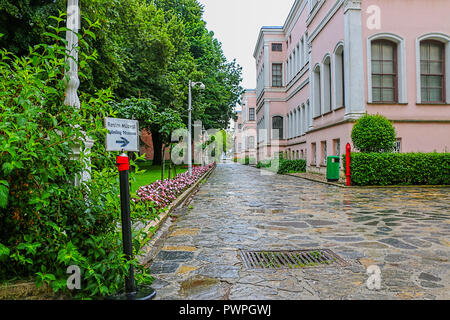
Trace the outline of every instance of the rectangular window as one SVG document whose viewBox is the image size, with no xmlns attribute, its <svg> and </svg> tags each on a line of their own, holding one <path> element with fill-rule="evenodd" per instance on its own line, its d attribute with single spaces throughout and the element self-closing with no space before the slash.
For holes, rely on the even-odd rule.
<svg viewBox="0 0 450 320">
<path fill-rule="evenodd" d="M 334 155 L 339 156 L 340 156 L 340 139 L 335 139 L 333 140 L 334 148 Z"/>
<path fill-rule="evenodd" d="M 249 121 L 255 121 L 255 108 L 249 108 Z"/>
<path fill-rule="evenodd" d="M 316 165 L 317 161 L 317 154 L 316 143 L 312 143 L 311 147 L 312 149 L 312 160 L 311 165 Z"/>
<path fill-rule="evenodd" d="M 322 153 L 321 158 L 321 164 L 323 165 L 327 165 L 327 143 L 326 141 L 322 141 L 321 144 Z"/>
<path fill-rule="evenodd" d="M 378 40 L 372 42 L 372 92 L 373 102 L 384 103 L 395 103 L 398 101 L 397 59 L 397 47 L 395 43 L 387 40 Z"/>
<path fill-rule="evenodd" d="M 280 43 L 272 43 L 272 51 L 281 52 L 282 50 L 282 44 Z"/>
<path fill-rule="evenodd" d="M 422 102 L 439 103 L 445 102 L 445 52 L 444 44 L 436 41 L 423 41 L 420 46 L 421 55 L 420 59 L 421 69 L 421 92 Z"/>
<path fill-rule="evenodd" d="M 282 87 L 282 64 L 272 64 L 272 86 L 275 87 Z"/>
<path fill-rule="evenodd" d="M 255 147 L 255 138 L 252 136 L 248 138 L 248 148 L 250 149 L 254 149 Z"/>
<path fill-rule="evenodd" d="M 400 138 L 398 139 L 397 139 L 395 143 L 394 152 L 399 153 L 401 152 L 401 138 Z"/>
</svg>

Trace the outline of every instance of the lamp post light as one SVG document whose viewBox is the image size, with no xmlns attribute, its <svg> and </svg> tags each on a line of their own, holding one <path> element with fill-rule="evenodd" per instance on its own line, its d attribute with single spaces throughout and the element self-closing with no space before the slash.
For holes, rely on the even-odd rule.
<svg viewBox="0 0 450 320">
<path fill-rule="evenodd" d="M 189 175 L 192 175 L 192 129 L 191 125 L 192 117 L 191 112 L 192 114 L 192 91 L 191 89 L 197 85 L 199 85 L 200 89 L 203 90 L 205 89 L 205 85 L 203 83 L 199 82 L 193 82 L 189 79 L 189 86 L 188 107 L 188 132 L 189 130 L 188 137 L 188 148 L 187 152 L 188 158 L 188 171 Z"/>
</svg>

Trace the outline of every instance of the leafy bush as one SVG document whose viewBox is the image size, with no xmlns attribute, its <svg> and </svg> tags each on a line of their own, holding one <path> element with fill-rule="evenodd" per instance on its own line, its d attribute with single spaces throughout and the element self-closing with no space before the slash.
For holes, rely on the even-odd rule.
<svg viewBox="0 0 450 320">
<path fill-rule="evenodd" d="M 396 138 L 396 134 L 395 129 L 390 121 L 386 118 L 380 115 L 365 115 L 356 122 L 352 130 L 351 138 L 356 149 L 362 152 L 389 152 L 393 151 Z"/>
<path fill-rule="evenodd" d="M 301 159 L 297 160 L 293 160 L 281 159 L 279 162 L 278 174 L 292 173 L 299 172 L 306 172 L 306 160 Z"/>
<path fill-rule="evenodd" d="M 136 281 L 148 283 L 151 279 L 135 259 L 128 264 L 122 252 L 121 232 L 118 226 L 120 222 L 120 204 L 114 155 L 105 152 L 103 120 L 105 116 L 114 116 L 109 110 L 108 104 L 112 95 L 107 91 L 98 92 L 95 96 L 82 95 L 80 109 L 64 104 L 64 90 L 68 79 L 65 74 L 70 58 L 66 56 L 65 40 L 61 36 L 67 29 L 53 26 L 54 32 L 46 34 L 57 42 L 53 45 L 39 45 L 30 49 L 29 55 L 20 58 L 0 49 L 0 258 L 2 262 L 0 270 L 0 283 L 15 279 L 25 279 L 34 278 L 37 284 L 48 283 L 53 289 L 79 298 L 111 295 L 123 288 L 125 278 L 130 263 L 137 268 Z M 72 265 L 78 265 L 81 270 L 82 287 L 79 291 L 69 292 L 66 286 L 67 268 Z M 144 204 L 132 204 L 133 219 L 152 219 L 155 212 L 147 212 Z M 88 163 L 91 163 L 91 180 L 77 186 L 74 182 L 76 178 L 80 179 Z M 136 234 L 134 244 L 136 256 L 146 239 L 146 234 Z M 87 56 L 80 50 L 80 77 L 83 77 L 83 67 L 96 56 Z M 94 146 L 88 155 L 85 150 L 86 135 L 94 140 Z M 65 19 L 53 17 L 60 25 Z M 87 44 L 80 35 L 80 45 Z M 74 154 L 81 149 L 80 155 Z"/>
<path fill-rule="evenodd" d="M 247 156 L 243 159 L 242 164 L 247 165 L 254 164 L 256 163 L 256 159 L 252 157 Z"/>
<path fill-rule="evenodd" d="M 361 186 L 372 185 L 450 185 L 450 153 L 356 153 L 352 153 L 350 167 L 352 184 Z M 344 168 L 346 168 L 344 154 Z"/>
<path fill-rule="evenodd" d="M 267 168 L 271 167 L 271 160 L 264 160 L 259 162 L 258 162 L 256 166 L 256 168 Z"/>
<path fill-rule="evenodd" d="M 256 166 L 258 168 L 266 168 L 279 174 L 291 173 L 300 172 L 306 172 L 306 160 L 301 159 L 299 160 L 292 160 L 284 159 L 280 156 L 281 157 L 270 160 L 264 160 L 259 162 Z"/>
</svg>

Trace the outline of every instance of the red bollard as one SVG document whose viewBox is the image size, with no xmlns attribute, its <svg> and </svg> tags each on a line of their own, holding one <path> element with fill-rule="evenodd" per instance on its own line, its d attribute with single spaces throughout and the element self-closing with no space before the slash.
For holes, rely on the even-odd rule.
<svg viewBox="0 0 450 320">
<path fill-rule="evenodd" d="M 351 152 L 351 147 L 350 143 L 347 143 L 346 148 L 346 184 L 347 186 L 351 186 L 351 174 L 350 170 Z"/>
</svg>

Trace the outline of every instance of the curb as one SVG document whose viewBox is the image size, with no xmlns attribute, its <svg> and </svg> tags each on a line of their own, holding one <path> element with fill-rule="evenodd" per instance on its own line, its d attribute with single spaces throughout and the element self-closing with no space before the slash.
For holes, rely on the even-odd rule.
<svg viewBox="0 0 450 320">
<path fill-rule="evenodd" d="M 290 176 L 307 180 L 320 183 L 325 184 L 336 186 L 341 188 L 366 189 L 370 189 L 391 188 L 444 188 L 450 188 L 450 185 L 397 185 L 375 186 L 349 186 L 343 185 L 336 183 L 328 182 L 320 180 L 307 177 L 302 177 L 297 175 L 291 174 L 283 174 Z"/>
</svg>

